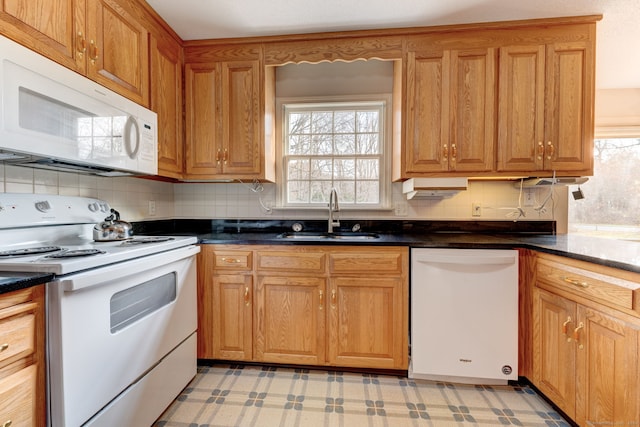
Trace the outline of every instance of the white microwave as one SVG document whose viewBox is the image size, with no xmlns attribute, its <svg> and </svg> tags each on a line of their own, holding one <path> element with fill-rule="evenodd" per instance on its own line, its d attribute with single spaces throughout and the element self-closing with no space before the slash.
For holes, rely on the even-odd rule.
<svg viewBox="0 0 640 427">
<path fill-rule="evenodd" d="M 157 171 L 157 114 L 73 71 L 66 68 L 0 35 L 0 162 L 38 168 L 78 172 L 106 176 L 133 175 L 155 175 Z"/>
</svg>

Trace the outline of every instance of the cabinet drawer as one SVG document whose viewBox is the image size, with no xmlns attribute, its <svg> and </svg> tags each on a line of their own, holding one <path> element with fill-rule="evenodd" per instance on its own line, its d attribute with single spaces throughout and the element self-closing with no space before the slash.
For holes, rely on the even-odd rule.
<svg viewBox="0 0 640 427">
<path fill-rule="evenodd" d="M 544 286 L 563 290 L 618 309 L 638 310 L 637 303 L 640 297 L 640 283 L 621 277 L 609 275 L 608 268 L 565 258 L 559 260 L 554 257 L 539 256 L 537 263 L 537 281 Z"/>
<path fill-rule="evenodd" d="M 36 402 L 35 395 L 37 388 L 36 384 L 37 374 L 37 365 L 31 365 L 1 380 L 0 381 L 0 425 L 23 426 L 31 426 L 35 425 L 35 408 Z"/>
<path fill-rule="evenodd" d="M 329 258 L 329 269 L 331 273 L 384 274 L 402 274 L 405 269 L 406 259 L 403 252 L 397 251 L 390 251 L 384 252 L 380 250 L 376 251 L 368 251 L 364 252 L 356 251 L 330 253 Z"/>
<path fill-rule="evenodd" d="M 257 269 L 260 272 L 268 271 L 289 272 L 312 273 L 324 273 L 325 269 L 325 254 L 321 252 L 312 252 L 274 251 L 256 251 Z"/>
<path fill-rule="evenodd" d="M 38 305 L 34 303 L 26 303 L 0 311 L 0 367 L 31 354 L 35 351 L 35 328 L 36 324 L 34 311 Z M 4 316 L 4 314 L 11 314 L 11 316 Z"/>
<path fill-rule="evenodd" d="M 214 270 L 247 270 L 252 269 L 252 251 L 219 251 L 217 250 L 213 252 L 213 260 Z"/>
</svg>

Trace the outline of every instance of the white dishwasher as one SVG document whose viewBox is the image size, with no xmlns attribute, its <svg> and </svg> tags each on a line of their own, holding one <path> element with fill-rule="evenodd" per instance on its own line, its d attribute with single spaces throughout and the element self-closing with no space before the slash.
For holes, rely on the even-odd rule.
<svg viewBox="0 0 640 427">
<path fill-rule="evenodd" d="M 411 253 L 411 360 L 408 377 L 463 383 L 496 385 L 506 384 L 508 380 L 517 380 L 518 368 L 518 252 L 514 250 L 412 248 Z"/>
</svg>

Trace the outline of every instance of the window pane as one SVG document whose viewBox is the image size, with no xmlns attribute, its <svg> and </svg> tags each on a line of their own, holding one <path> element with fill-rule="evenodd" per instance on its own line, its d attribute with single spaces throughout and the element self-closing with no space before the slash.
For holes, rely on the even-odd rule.
<svg viewBox="0 0 640 427">
<path fill-rule="evenodd" d="M 287 175 L 289 180 L 306 180 L 309 175 L 309 163 L 310 163 L 308 159 L 298 160 L 300 159 L 292 159 L 288 161 Z"/>
<path fill-rule="evenodd" d="M 356 139 L 355 134 L 342 134 L 340 135 L 335 135 L 334 139 L 335 145 L 335 154 L 356 154 L 355 145 L 355 141 Z"/>
<path fill-rule="evenodd" d="M 359 181 L 356 186 L 357 192 L 356 202 L 364 204 L 375 204 L 379 203 L 379 193 L 380 195 L 379 182 L 377 181 Z"/>
<path fill-rule="evenodd" d="M 288 185 L 287 196 L 288 203 L 309 203 L 309 195 L 310 197 L 309 188 L 309 181 L 289 181 L 287 187 Z"/>
<path fill-rule="evenodd" d="M 288 140 L 288 154 L 298 154 L 302 155 L 311 153 L 311 145 L 310 143 L 311 139 L 309 135 L 291 135 Z"/>
<path fill-rule="evenodd" d="M 357 154 L 380 154 L 381 150 L 378 134 L 359 134 L 357 138 Z"/>
<path fill-rule="evenodd" d="M 325 181 L 313 181 L 310 183 L 311 189 L 311 203 L 328 203 L 329 197 L 330 192 L 332 187 L 331 182 Z"/>
<path fill-rule="evenodd" d="M 357 132 L 378 132 L 379 128 L 378 111 L 361 111 L 357 113 Z"/>
<path fill-rule="evenodd" d="M 306 134 L 310 133 L 311 113 L 304 112 L 306 113 L 289 113 L 289 127 L 288 134 Z"/>
<path fill-rule="evenodd" d="M 312 135 L 313 140 L 312 145 L 310 150 L 310 154 L 319 155 L 327 155 L 333 153 L 333 138 L 331 134 L 322 134 L 318 135 Z"/>
<path fill-rule="evenodd" d="M 336 111 L 334 115 L 334 133 L 355 133 L 355 119 L 356 115 L 354 111 Z"/>
<path fill-rule="evenodd" d="M 336 179 L 355 179 L 356 176 L 355 171 L 355 159 L 336 159 L 334 162 L 334 175 Z"/>
<path fill-rule="evenodd" d="M 314 180 L 321 179 L 327 180 L 331 180 L 333 176 L 333 163 L 332 159 L 311 159 L 311 166 L 310 179 Z"/>
<path fill-rule="evenodd" d="M 356 175 L 356 179 L 361 180 L 361 179 L 374 180 L 378 180 L 380 176 L 379 163 L 379 159 L 360 159 L 356 161 L 357 166 Z"/>
<path fill-rule="evenodd" d="M 326 133 L 332 133 L 333 129 L 333 114 L 330 110 L 329 112 L 312 112 L 312 124 L 311 128 L 313 134 Z"/>
<path fill-rule="evenodd" d="M 334 182 L 339 198 L 340 203 L 355 203 L 355 181 L 336 181 Z"/>
</svg>

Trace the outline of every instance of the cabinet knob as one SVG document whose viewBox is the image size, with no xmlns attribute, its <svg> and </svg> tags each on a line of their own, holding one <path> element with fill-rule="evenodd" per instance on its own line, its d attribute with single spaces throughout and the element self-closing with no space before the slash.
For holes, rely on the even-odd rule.
<svg viewBox="0 0 640 427">
<path fill-rule="evenodd" d="M 5 344 L 0 345 L 0 352 L 4 352 L 5 351 L 9 348 L 9 344 L 7 343 L 3 343 Z"/>
</svg>

